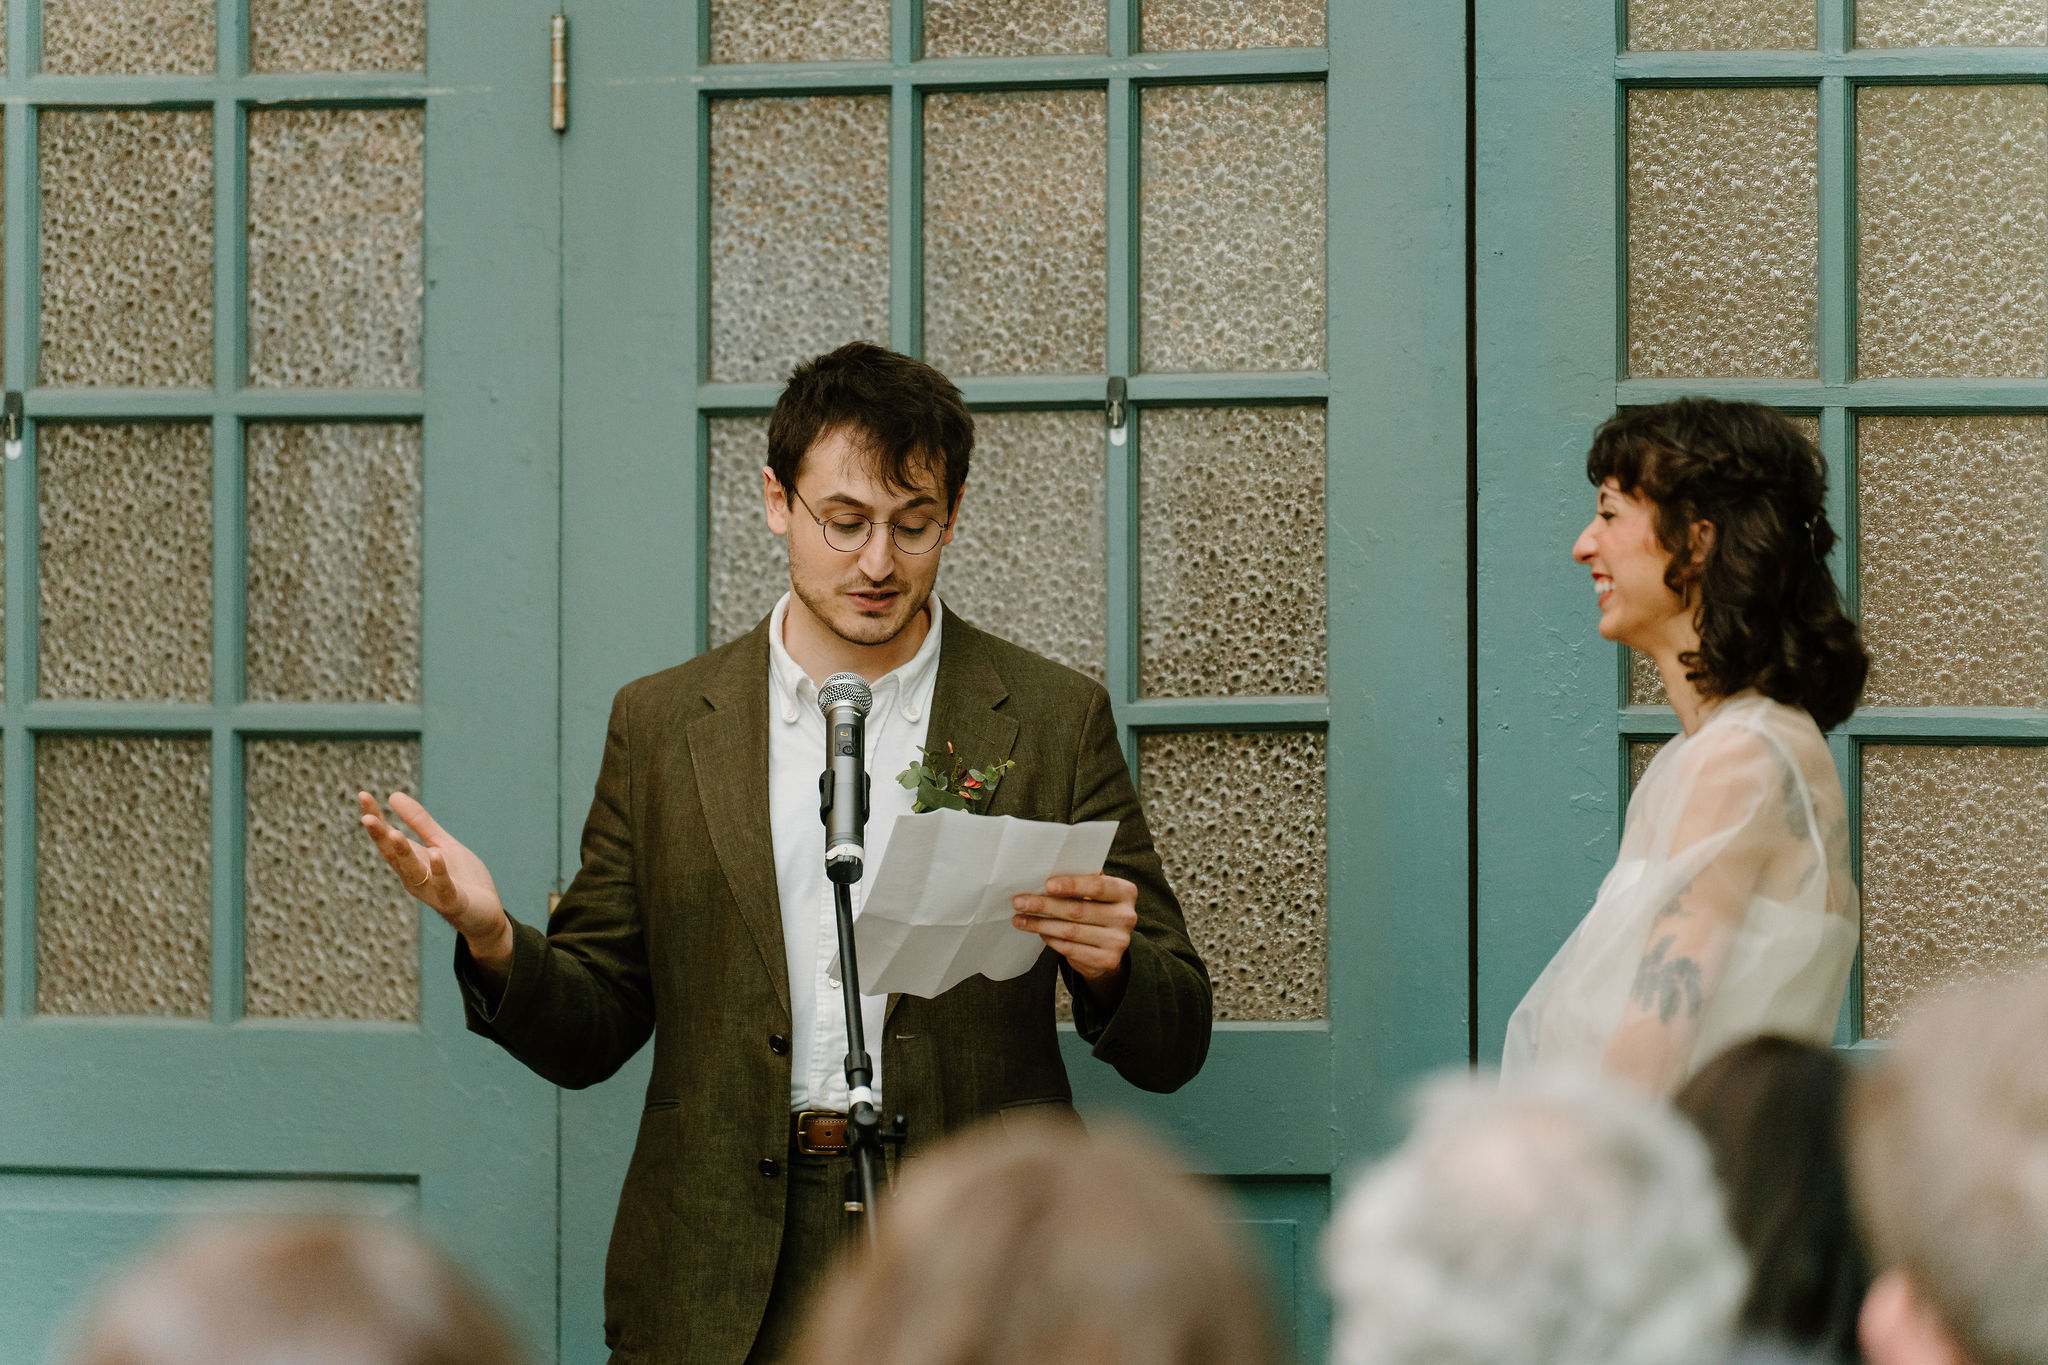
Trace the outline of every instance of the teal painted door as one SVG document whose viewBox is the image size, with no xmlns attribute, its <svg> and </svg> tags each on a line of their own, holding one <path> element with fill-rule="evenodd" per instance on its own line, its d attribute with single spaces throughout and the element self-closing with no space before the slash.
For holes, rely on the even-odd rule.
<svg viewBox="0 0 2048 1365">
<path fill-rule="evenodd" d="M 1479 1053 L 1498 1058 L 1507 1015 L 1586 907 L 1614 855 L 1630 777 L 1678 727 L 1653 675 L 1598 639 L 1585 576 L 1568 552 L 1592 508 L 1582 457 L 1594 426 L 1616 408 L 1697 392 L 1776 405 L 1817 438 L 1830 467 L 1830 520 L 1844 536 L 1832 564 L 1873 659 L 1861 709 L 1828 737 L 1848 799 L 1863 906 L 1863 953 L 1843 1006 L 1840 1044 L 1880 1041 L 1918 994 L 1950 977 L 2029 961 L 2044 944 L 2036 905 L 2048 877 L 2038 855 L 2048 695 L 2032 640 L 2048 612 L 2041 544 L 2048 385 L 2038 338 L 2045 299 L 2031 236 L 2011 229 L 2048 203 L 2041 170 L 2048 36 L 2036 16 L 1989 16 L 1976 8 L 1819 0 L 1817 4 L 1482 0 L 1478 9 Z"/>
<path fill-rule="evenodd" d="M 1218 985 L 1219 1026 L 1207 1070 L 1173 1097 L 1131 1091 L 1068 1035 L 1068 1067 L 1084 1109 L 1146 1121 L 1241 1195 L 1304 1354 L 1321 1355 L 1327 1316 L 1314 1265 L 1335 1174 L 1385 1139 L 1391 1099 L 1416 1071 L 1467 1056 L 1462 14 L 1320 5 L 1058 4 L 872 3 L 825 6 L 802 32 L 773 22 L 773 5 L 645 2 L 573 14 L 574 123 L 565 144 L 564 730 L 561 867 L 572 870 L 613 690 L 753 626 L 786 584 L 786 564 L 758 509 L 765 417 L 791 364 L 859 336 L 927 357 L 961 382 L 981 432 L 963 520 L 938 590 L 970 619 L 1095 676 L 1108 686 L 1149 813 Z M 602 1253 L 645 1082 L 644 1060 L 604 1087 L 563 1098 L 563 1360 L 600 1360 Z M 1105 410 L 1112 377 L 1127 385 L 1121 426 Z"/>
<path fill-rule="evenodd" d="M 5 12 L 4 387 L 25 394 L 25 449 L 4 463 L 4 915 L 0 915 L 0 1359 L 38 1360 L 83 1289 L 170 1224 L 210 1209 L 344 1207 L 416 1218 L 499 1291 L 537 1342 L 553 1342 L 556 1198 L 554 1097 L 462 1027 L 446 929 L 395 891 L 354 824 L 353 790 L 408 786 L 486 855 L 510 901 L 538 914 L 553 874 L 557 677 L 558 182 L 547 114 L 547 8 L 517 0 L 429 0 L 374 8 L 178 2 L 114 9 L 15 1 Z"/>
</svg>

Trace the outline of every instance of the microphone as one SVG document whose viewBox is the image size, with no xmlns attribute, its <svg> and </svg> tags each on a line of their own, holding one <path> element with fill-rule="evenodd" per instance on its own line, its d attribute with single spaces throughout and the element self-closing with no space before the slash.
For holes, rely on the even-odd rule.
<svg viewBox="0 0 2048 1365">
<path fill-rule="evenodd" d="M 820 690 L 818 702 L 827 724 L 827 766 L 820 779 L 821 816 L 826 827 L 826 869 L 829 880 L 849 885 L 862 877 L 864 827 L 869 811 L 869 780 L 865 770 L 865 717 L 872 708 L 872 692 L 867 682 L 855 673 L 842 672 L 831 675 Z"/>
</svg>

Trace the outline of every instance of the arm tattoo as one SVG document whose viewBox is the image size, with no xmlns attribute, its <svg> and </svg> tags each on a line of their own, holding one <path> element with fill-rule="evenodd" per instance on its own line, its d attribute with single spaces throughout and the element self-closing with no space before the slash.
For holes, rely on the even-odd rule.
<svg viewBox="0 0 2048 1365">
<path fill-rule="evenodd" d="M 1684 905 L 1683 898 L 1690 893 L 1697 878 L 1696 874 L 1676 888 L 1664 905 L 1659 908 L 1651 922 L 1653 928 L 1667 920 L 1691 915 L 1691 910 Z"/>
<path fill-rule="evenodd" d="M 1643 1009 L 1656 1011 L 1661 1024 L 1669 1025 L 1680 1009 L 1684 1009 L 1688 1018 L 1697 1018 L 1702 1008 L 1702 980 L 1699 965 L 1687 956 L 1666 961 L 1666 956 L 1676 941 L 1676 935 L 1668 935 L 1658 941 L 1640 963 L 1631 992 L 1633 1001 Z"/>
<path fill-rule="evenodd" d="M 1803 842 L 1811 837 L 1811 827 L 1808 821 L 1804 796 L 1796 770 L 1788 763 L 1781 771 L 1781 799 L 1789 837 L 1798 842 Z"/>
</svg>

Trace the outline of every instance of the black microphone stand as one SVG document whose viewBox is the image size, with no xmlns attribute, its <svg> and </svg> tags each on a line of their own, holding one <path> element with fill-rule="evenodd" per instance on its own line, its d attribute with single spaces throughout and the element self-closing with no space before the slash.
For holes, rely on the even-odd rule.
<svg viewBox="0 0 2048 1365">
<path fill-rule="evenodd" d="M 873 1212 L 882 1178 L 880 1117 L 872 1085 L 874 1064 L 865 1047 L 859 975 L 855 955 L 850 879 L 843 878 L 843 864 L 827 871 L 833 880 L 843 999 L 849 1048 L 845 1060 L 845 1075 L 849 1092 L 849 1135 L 855 1170 L 849 1177 L 845 1206 L 848 1212 L 860 1214 L 868 1244 L 876 1242 L 877 1230 Z M 858 868 L 848 868 L 856 880 Z M 900 1133 L 889 1136 L 900 1142 Z"/>
<path fill-rule="evenodd" d="M 894 1131 L 883 1131 L 873 1083 L 873 1061 L 865 1046 L 859 974 L 855 947 L 851 887 L 862 875 L 862 863 L 845 859 L 827 864 L 827 875 L 834 887 L 836 927 L 848 1049 L 844 1065 L 849 1094 L 849 1138 L 855 1167 L 848 1177 L 844 1205 L 847 1212 L 860 1215 L 866 1239 L 871 1246 L 878 1240 L 874 1210 L 883 1175 L 882 1144 L 901 1144 L 905 1139 L 905 1119 L 898 1114 Z M 821 785 L 821 816 L 829 828 L 832 814 L 833 790 L 829 768 Z M 861 799 L 865 808 L 867 781 L 863 773 Z"/>
</svg>

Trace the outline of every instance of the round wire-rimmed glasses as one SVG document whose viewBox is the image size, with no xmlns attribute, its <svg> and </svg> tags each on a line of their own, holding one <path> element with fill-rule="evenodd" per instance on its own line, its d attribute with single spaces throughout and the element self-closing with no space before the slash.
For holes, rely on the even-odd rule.
<svg viewBox="0 0 2048 1365">
<path fill-rule="evenodd" d="M 789 490 L 805 511 L 819 526 L 828 547 L 843 553 L 857 552 L 868 543 L 876 526 L 887 526 L 894 546 L 906 554 L 919 555 L 929 552 L 938 546 L 949 523 L 928 517 L 911 517 L 893 521 L 883 521 L 856 516 L 850 513 L 838 513 L 831 517 L 820 517 L 793 487 Z"/>
</svg>

